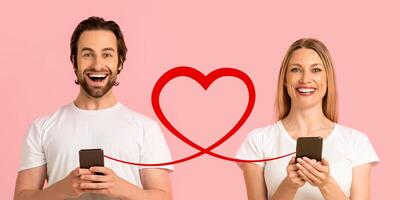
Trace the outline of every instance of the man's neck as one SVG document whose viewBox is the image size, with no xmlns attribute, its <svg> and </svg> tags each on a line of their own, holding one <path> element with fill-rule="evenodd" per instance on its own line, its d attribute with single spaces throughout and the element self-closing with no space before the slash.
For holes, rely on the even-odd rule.
<svg viewBox="0 0 400 200">
<path fill-rule="evenodd" d="M 74 103 L 78 108 L 86 110 L 96 110 L 105 109 L 113 106 L 117 103 L 117 99 L 116 98 L 113 94 L 111 90 L 108 93 L 103 96 L 98 98 L 92 97 L 81 90 L 78 96 L 74 101 Z"/>
</svg>

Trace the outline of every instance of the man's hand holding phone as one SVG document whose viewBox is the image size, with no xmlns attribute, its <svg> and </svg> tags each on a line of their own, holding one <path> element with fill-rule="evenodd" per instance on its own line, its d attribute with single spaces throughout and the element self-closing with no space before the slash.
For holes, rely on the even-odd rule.
<svg viewBox="0 0 400 200">
<path fill-rule="evenodd" d="M 79 184 L 78 192 L 87 192 L 101 194 L 116 198 L 122 198 L 125 193 L 131 189 L 132 185 L 125 180 L 119 177 L 114 173 L 112 169 L 104 167 L 104 155 L 102 149 L 83 149 L 79 151 L 80 163 L 80 170 L 82 170 L 79 176 L 80 181 L 76 181 L 80 183 Z"/>
<path fill-rule="evenodd" d="M 48 188 L 47 189 L 49 196 L 50 194 L 52 195 L 48 197 L 44 197 L 44 199 L 61 199 L 72 198 L 76 198 L 82 195 L 85 191 L 81 189 L 81 184 L 83 183 L 87 183 L 88 181 L 80 179 L 82 175 L 87 175 L 94 174 L 87 169 L 81 169 L 78 167 L 73 170 L 63 179 L 54 184 Z"/>
</svg>

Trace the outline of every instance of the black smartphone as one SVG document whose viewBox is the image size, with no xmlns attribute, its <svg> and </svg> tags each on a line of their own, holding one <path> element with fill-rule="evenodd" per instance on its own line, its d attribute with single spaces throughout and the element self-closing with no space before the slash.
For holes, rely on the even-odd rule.
<svg viewBox="0 0 400 200">
<path fill-rule="evenodd" d="M 80 169 L 81 168 L 88 169 L 93 166 L 104 166 L 104 154 L 102 149 L 81 149 L 79 152 Z M 104 175 L 101 173 L 95 173 L 98 175 Z"/>
<path fill-rule="evenodd" d="M 298 158 L 306 157 L 310 159 L 314 159 L 318 161 L 321 161 L 322 153 L 323 142 L 323 138 L 321 137 L 300 137 L 297 139 L 296 150 L 296 163 Z"/>
</svg>

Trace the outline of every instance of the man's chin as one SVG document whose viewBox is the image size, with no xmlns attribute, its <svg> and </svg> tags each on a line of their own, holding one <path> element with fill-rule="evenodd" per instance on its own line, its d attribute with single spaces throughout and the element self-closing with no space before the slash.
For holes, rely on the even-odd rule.
<svg viewBox="0 0 400 200">
<path fill-rule="evenodd" d="M 106 89 L 108 88 L 102 87 L 104 88 L 84 88 L 86 94 L 94 98 L 100 98 L 102 97 L 109 92 L 111 88 Z"/>
<path fill-rule="evenodd" d="M 99 86 L 95 87 L 89 85 L 84 81 L 83 80 L 81 86 L 85 93 L 89 96 L 95 98 L 100 98 L 107 94 L 112 88 L 113 86 L 113 82 L 109 82 L 103 86 Z"/>
</svg>

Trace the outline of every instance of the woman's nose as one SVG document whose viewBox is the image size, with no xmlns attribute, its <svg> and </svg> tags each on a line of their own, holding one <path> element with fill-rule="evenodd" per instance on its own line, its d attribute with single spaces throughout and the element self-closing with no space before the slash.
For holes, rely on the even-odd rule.
<svg viewBox="0 0 400 200">
<path fill-rule="evenodd" d="M 310 83 L 311 81 L 311 74 L 309 72 L 305 71 L 302 75 L 301 79 L 300 80 L 301 83 Z"/>
</svg>

